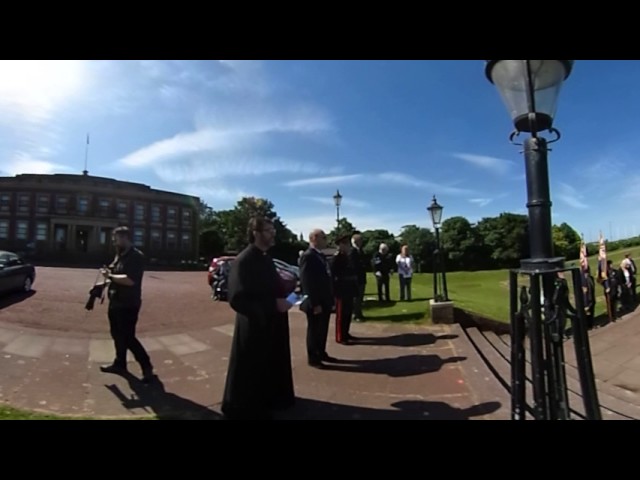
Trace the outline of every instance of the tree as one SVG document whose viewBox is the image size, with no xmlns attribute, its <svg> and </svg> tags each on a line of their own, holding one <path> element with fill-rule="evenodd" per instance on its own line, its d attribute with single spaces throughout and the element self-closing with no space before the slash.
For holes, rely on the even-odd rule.
<svg viewBox="0 0 640 480">
<path fill-rule="evenodd" d="M 473 268 L 473 254 L 476 247 L 476 237 L 474 229 L 466 218 L 459 216 L 449 218 L 443 222 L 441 230 L 441 247 L 444 251 L 445 259 L 449 258 L 452 267 L 461 268 L 465 267 L 469 268 Z"/>
<path fill-rule="evenodd" d="M 432 269 L 433 252 L 435 249 L 435 236 L 429 229 L 419 227 L 415 225 L 405 225 L 400 235 L 403 244 L 407 245 L 410 253 L 413 257 L 419 271 L 424 271 Z"/>
<path fill-rule="evenodd" d="M 572 260 L 578 258 L 581 239 L 577 232 L 570 226 L 566 223 L 563 223 L 559 226 L 554 225 L 552 228 L 552 232 L 554 248 L 554 252 L 556 256 L 561 256 L 568 260 Z"/>
<path fill-rule="evenodd" d="M 528 216 L 509 213 L 502 213 L 498 217 L 484 218 L 477 224 L 476 229 L 480 238 L 483 247 L 482 252 L 484 256 L 493 259 L 493 268 L 517 267 L 521 258 L 529 257 L 528 226 Z"/>
</svg>

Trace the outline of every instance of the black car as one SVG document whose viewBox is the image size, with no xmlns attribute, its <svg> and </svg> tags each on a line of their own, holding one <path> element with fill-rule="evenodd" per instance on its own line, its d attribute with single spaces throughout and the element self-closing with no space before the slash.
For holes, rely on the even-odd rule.
<svg viewBox="0 0 640 480">
<path fill-rule="evenodd" d="M 35 279 L 35 268 L 33 265 L 26 263 L 15 253 L 4 251 L 0 251 L 0 293 L 5 294 L 5 293 L 21 291 L 26 292 L 30 292 Z"/>
</svg>

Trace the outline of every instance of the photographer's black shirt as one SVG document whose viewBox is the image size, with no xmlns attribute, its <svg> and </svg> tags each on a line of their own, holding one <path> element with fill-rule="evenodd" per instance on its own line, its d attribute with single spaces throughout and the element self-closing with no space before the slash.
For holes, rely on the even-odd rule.
<svg viewBox="0 0 640 480">
<path fill-rule="evenodd" d="M 141 304 L 141 289 L 144 270 L 144 255 L 137 249 L 132 247 L 121 255 L 117 257 L 111 265 L 111 273 L 117 275 L 124 274 L 134 282 L 134 286 L 126 286 L 117 284 L 112 281 L 109 286 L 109 294 L 110 306 L 115 307 L 139 307 Z"/>
</svg>

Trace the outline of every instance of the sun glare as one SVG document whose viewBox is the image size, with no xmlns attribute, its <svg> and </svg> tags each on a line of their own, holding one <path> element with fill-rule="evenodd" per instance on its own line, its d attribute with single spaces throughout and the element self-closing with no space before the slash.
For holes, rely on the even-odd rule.
<svg viewBox="0 0 640 480">
<path fill-rule="evenodd" d="M 0 64 L 0 102 L 4 101 L 29 106 L 53 107 L 59 102 L 77 93 L 83 84 L 84 70 L 82 60 L 2 60 Z"/>
</svg>

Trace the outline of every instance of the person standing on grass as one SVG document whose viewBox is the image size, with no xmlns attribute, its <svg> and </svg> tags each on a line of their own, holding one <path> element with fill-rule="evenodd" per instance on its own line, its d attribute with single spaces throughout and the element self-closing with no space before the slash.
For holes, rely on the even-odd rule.
<svg viewBox="0 0 640 480">
<path fill-rule="evenodd" d="M 385 243 L 381 243 L 379 247 L 379 251 L 375 254 L 372 261 L 376 278 L 378 297 L 379 302 L 390 302 L 390 289 L 389 285 L 390 281 L 391 265 L 392 261 L 389 257 L 389 248 Z"/>
<path fill-rule="evenodd" d="M 411 301 L 411 284 L 413 273 L 414 263 L 414 259 L 409 253 L 409 249 L 407 245 L 403 245 L 401 249 L 401 253 L 397 255 L 396 262 L 399 279 L 400 289 L 400 301 Z"/>
<path fill-rule="evenodd" d="M 357 279 L 357 293 L 354 299 L 354 319 L 357 321 L 364 321 L 363 307 L 364 297 L 366 289 L 366 281 L 367 263 L 362 249 L 363 241 L 361 234 L 354 234 L 351 239 L 352 246 L 349 253 L 349 258 L 353 269 L 355 270 Z"/>
</svg>

